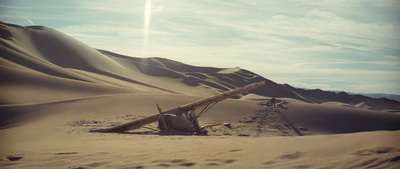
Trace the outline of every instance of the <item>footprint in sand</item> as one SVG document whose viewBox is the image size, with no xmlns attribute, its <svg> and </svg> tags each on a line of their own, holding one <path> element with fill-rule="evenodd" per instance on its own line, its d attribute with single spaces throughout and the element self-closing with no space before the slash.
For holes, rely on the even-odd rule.
<svg viewBox="0 0 400 169">
<path fill-rule="evenodd" d="M 56 155 L 66 155 L 79 154 L 76 152 L 62 152 L 58 153 L 53 153 Z"/>
<path fill-rule="evenodd" d="M 7 159 L 10 161 L 17 161 L 23 158 L 22 156 L 9 155 L 8 157 L 7 155 Z"/>
<path fill-rule="evenodd" d="M 291 153 L 279 156 L 278 158 L 283 159 L 290 160 L 294 160 L 301 157 L 301 155 L 302 157 L 304 153 L 300 152 L 294 152 L 296 153 Z"/>
<path fill-rule="evenodd" d="M 236 160 L 234 159 L 208 159 L 204 161 L 207 161 L 206 165 L 207 164 L 209 166 L 215 166 L 219 165 L 230 164 L 236 162 Z"/>
<path fill-rule="evenodd" d="M 365 156 L 380 154 L 384 154 L 400 152 L 400 149 L 393 148 L 389 147 L 376 147 L 378 148 L 367 149 L 355 152 L 354 154 L 356 155 Z"/>
<path fill-rule="evenodd" d="M 157 166 L 162 167 L 190 167 L 195 165 L 198 163 L 191 162 L 187 160 L 183 159 L 175 159 L 171 160 L 157 160 L 152 162 L 158 164 Z"/>
<path fill-rule="evenodd" d="M 354 160 L 348 163 L 354 168 L 385 168 L 389 167 L 398 168 L 400 167 L 400 148 L 394 147 L 375 147 L 377 148 L 373 148 L 361 150 L 353 153 L 352 155 L 352 159 L 359 159 L 354 162 Z"/>
<path fill-rule="evenodd" d="M 235 149 L 233 150 L 228 151 L 230 152 L 238 152 L 243 150 L 240 149 Z"/>
<path fill-rule="evenodd" d="M 106 164 L 110 163 L 108 162 L 95 162 L 93 163 L 87 164 L 74 167 L 69 167 L 69 169 L 82 169 L 91 168 L 95 168 L 103 166 Z"/>
<path fill-rule="evenodd" d="M 305 155 L 304 154 L 303 152 L 293 152 L 295 153 L 290 153 L 282 155 L 281 155 L 277 157 L 272 160 L 267 161 L 262 164 L 266 165 L 272 165 L 280 162 L 284 162 L 290 160 L 295 160 Z"/>
</svg>

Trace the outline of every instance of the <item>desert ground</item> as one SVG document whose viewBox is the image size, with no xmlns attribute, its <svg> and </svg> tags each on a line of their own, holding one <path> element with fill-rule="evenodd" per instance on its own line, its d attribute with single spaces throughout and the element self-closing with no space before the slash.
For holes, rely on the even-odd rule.
<svg viewBox="0 0 400 169">
<path fill-rule="evenodd" d="M 224 68 L 198 67 L 162 58 L 137 58 L 120 55 L 112 52 L 94 49 L 56 30 L 40 26 L 23 27 L 0 22 L 1 44 L 0 71 L 1 75 L 0 88 L 0 168 L 186 168 L 400 168 L 400 104 L 396 101 L 385 99 L 374 99 L 358 96 L 347 96 L 353 100 L 314 97 L 297 92 L 247 70 L 236 68 Z M 111 127 L 158 113 L 157 104 L 165 111 L 177 107 L 259 81 L 265 81 L 267 85 L 221 102 L 199 119 L 201 126 L 219 123 L 229 123 L 229 126 L 220 125 L 209 128 L 209 136 L 177 135 L 160 135 L 153 131 L 144 128 L 123 133 L 112 133 L 90 132 L 93 130 Z M 280 104 L 277 108 L 271 107 L 268 103 L 273 96 Z M 157 123 L 152 123 L 147 128 L 157 129 Z M 323 92 L 317 96 L 324 96 Z"/>
</svg>

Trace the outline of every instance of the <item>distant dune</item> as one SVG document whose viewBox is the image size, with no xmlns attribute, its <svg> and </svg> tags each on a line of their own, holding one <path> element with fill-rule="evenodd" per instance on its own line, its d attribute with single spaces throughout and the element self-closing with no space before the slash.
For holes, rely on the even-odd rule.
<svg viewBox="0 0 400 169">
<path fill-rule="evenodd" d="M 136 58 L 117 54 L 112 52 L 94 49 L 62 33 L 50 28 L 39 26 L 32 26 L 24 27 L 2 23 L 1 27 L 2 45 L 2 71 L 3 79 L 10 86 L 18 86 L 23 83 L 25 87 L 11 88 L 0 98 L 0 102 L 11 104 L 17 104 L 52 101 L 57 98 L 60 100 L 111 93 L 126 93 L 159 92 L 178 93 L 207 96 L 232 89 L 263 80 L 269 82 L 266 86 L 250 92 L 258 95 L 272 97 L 291 98 L 309 102 L 316 102 L 320 103 L 334 101 L 356 105 L 363 102 L 378 109 L 386 108 L 400 110 L 400 102 L 384 99 L 374 99 L 359 95 L 337 94 L 320 90 L 308 91 L 296 89 L 288 85 L 279 85 L 250 71 L 238 68 L 222 68 L 198 67 L 162 58 Z M 61 88 L 65 90 L 55 90 L 55 92 L 63 92 L 68 91 L 68 93 L 61 93 L 56 96 L 50 97 L 38 94 L 43 87 L 41 83 L 53 88 Z M 14 90 L 25 93 L 16 98 L 6 94 L 13 94 Z M 26 76 L 30 78 L 13 78 Z M 163 82 L 168 79 L 168 83 Z"/>
<path fill-rule="evenodd" d="M 387 99 L 376 99 L 364 96 L 315 90 L 298 89 L 286 84 L 282 85 L 240 67 L 228 68 L 198 67 L 163 58 L 137 58 L 93 48 L 54 29 L 41 26 L 22 26 L 0 23 L 0 93 L 0 168 L 145 168 L 186 167 L 213 168 L 366 168 L 371 167 L 398 168 L 400 153 L 399 141 L 400 119 L 400 102 Z M 165 111 L 188 103 L 259 81 L 266 81 L 266 85 L 220 103 L 199 119 L 201 124 L 230 123 L 230 127 L 218 126 L 209 129 L 210 137 L 141 135 L 136 133 L 116 134 L 90 133 L 89 129 L 108 127 L 158 113 L 156 103 Z M 268 102 L 273 97 L 277 99 L 280 108 L 274 109 Z M 157 128 L 156 124 L 150 124 L 149 128 Z"/>
<path fill-rule="evenodd" d="M 7 93 L 13 94 L 15 90 L 26 93 L 23 97 L 15 98 L 3 95 L 0 101 L 10 104 L 32 103 L 68 99 L 79 97 L 117 93 L 165 92 L 172 93 L 180 93 L 206 96 L 263 80 L 268 81 L 268 87 L 253 91 L 253 93 L 266 96 L 302 99 L 290 91 L 273 82 L 246 70 L 239 69 L 226 73 L 226 69 L 203 67 L 197 67 L 162 58 L 135 58 L 116 54 L 108 51 L 96 50 L 60 32 L 50 28 L 35 26 L 22 27 L 3 23 L 1 27 L 2 36 L 2 73 L 7 77 L 6 82 L 12 86 L 23 83 L 25 87 L 10 88 Z M 40 81 L 52 88 L 56 87 L 66 89 L 53 91 L 58 92 L 68 91 L 68 93 L 58 93 L 56 98 L 42 97 L 38 88 Z M 31 79 L 12 77 L 29 76 Z"/>
<path fill-rule="evenodd" d="M 316 89 L 310 90 L 295 88 L 287 84 L 283 84 L 282 86 L 291 91 L 295 93 L 297 93 L 312 99 L 319 103 L 330 102 L 334 101 L 348 104 L 353 105 L 357 105 L 361 104 L 368 105 L 371 109 L 375 109 L 393 111 L 390 109 L 396 110 L 400 110 L 400 102 L 395 100 L 391 100 L 386 98 L 373 98 L 357 94 L 349 94 L 345 92 L 337 92 L 339 93 L 328 91 L 324 91 L 320 89 Z"/>
</svg>

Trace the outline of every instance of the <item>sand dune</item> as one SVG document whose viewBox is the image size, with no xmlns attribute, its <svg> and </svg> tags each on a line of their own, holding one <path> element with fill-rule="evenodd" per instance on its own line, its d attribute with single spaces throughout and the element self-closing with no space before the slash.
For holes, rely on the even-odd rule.
<svg viewBox="0 0 400 169">
<path fill-rule="evenodd" d="M 226 68 L 198 67 L 163 58 L 135 58 L 107 51 L 94 49 L 56 30 L 40 26 L 22 26 L 0 23 L 1 42 L 0 72 L 1 76 L 0 85 L 0 168 L 184 168 L 188 167 L 199 168 L 364 168 L 372 167 L 387 168 L 398 168 L 400 155 L 399 138 L 400 122 L 399 103 L 388 99 L 374 99 L 342 93 L 336 94 L 319 90 L 307 91 L 294 88 L 288 85 L 281 85 L 247 70 L 238 67 Z M 135 132 L 123 134 L 90 133 L 89 130 L 109 127 L 158 113 L 156 103 L 165 111 L 191 102 L 258 81 L 267 81 L 265 86 L 220 103 L 199 119 L 201 124 L 230 123 L 229 127 L 221 125 L 210 128 L 208 137 L 190 136 L 161 136 L 154 134 L 146 135 Z M 274 97 L 281 103 L 280 107 L 276 109 L 263 103 Z M 150 124 L 149 128 L 157 128 L 156 124 Z"/>
<path fill-rule="evenodd" d="M 353 105 L 357 105 L 362 103 L 367 105 L 371 107 L 369 108 L 376 109 L 392 111 L 395 110 L 400 110 L 400 105 L 398 101 L 392 100 L 385 98 L 373 98 L 360 95 L 352 95 L 348 94 L 345 92 L 339 92 L 339 93 L 328 91 L 324 91 L 320 89 L 314 89 L 308 90 L 295 88 L 287 84 L 283 84 L 282 86 L 295 93 L 300 94 L 315 101 L 319 103 L 328 102 L 339 102 Z"/>
<path fill-rule="evenodd" d="M 240 69 L 234 72 L 229 73 L 225 73 L 220 68 L 197 67 L 161 58 L 134 58 L 105 51 L 98 51 L 53 29 L 39 26 L 29 27 L 22 27 L 14 25 L 2 24 L 3 32 L 9 32 L 5 34 L 17 36 L 3 37 L 2 44 L 2 56 L 3 62 L 12 62 L 5 65 L 11 68 L 22 68 L 26 70 L 77 81 L 83 81 L 91 83 L 105 83 L 120 87 L 135 89 L 147 87 L 148 92 L 156 92 L 162 90 L 167 92 L 200 95 L 207 96 L 218 92 L 225 91 L 262 80 L 268 80 L 268 88 L 258 89 L 252 92 L 254 93 L 276 97 L 300 98 L 288 90 L 275 83 L 253 73 Z M 108 78 L 106 79 L 99 79 L 100 76 Z M 7 71 L 3 73 L 7 76 Z M 130 86 L 126 83 L 133 84 Z M 166 79 L 169 83 L 165 83 Z"/>
<path fill-rule="evenodd" d="M 233 130 L 222 127 L 216 127 L 210 130 L 212 136 L 205 137 L 193 136 L 170 136 L 123 134 L 111 134 L 89 133 L 89 129 L 98 128 L 120 122 L 125 122 L 151 114 L 157 111 L 154 103 L 159 103 L 163 108 L 168 109 L 199 98 L 180 95 L 139 94 L 117 95 L 54 103 L 30 105 L 15 107 L 22 111 L 30 111 L 29 114 L 19 115 L 18 126 L 0 130 L 2 138 L 0 146 L 2 159 L 0 165 L 4 168 L 96 168 L 125 168 L 142 166 L 146 168 L 182 167 L 219 168 L 294 168 L 302 166 L 306 168 L 365 168 L 373 166 L 387 168 L 395 168 L 399 167 L 398 159 L 400 155 L 398 144 L 400 133 L 396 131 L 389 132 L 381 131 L 347 134 L 323 135 L 314 135 L 319 133 L 315 129 L 317 124 L 306 131 L 302 129 L 303 134 L 315 134 L 312 136 L 298 136 L 279 119 L 270 112 L 266 112 L 268 122 L 263 125 L 263 121 L 253 117 L 262 117 L 253 112 L 261 107 L 253 101 L 230 100 L 223 102 L 199 120 L 203 124 L 219 122 L 231 122 Z M 10 162 L 5 158 L 10 155 L 23 157 L 20 161 Z M 301 127 L 296 120 L 292 118 L 297 127 Z M 295 107 L 289 104 L 288 109 Z M 301 109 L 299 113 L 305 113 Z"/>
</svg>

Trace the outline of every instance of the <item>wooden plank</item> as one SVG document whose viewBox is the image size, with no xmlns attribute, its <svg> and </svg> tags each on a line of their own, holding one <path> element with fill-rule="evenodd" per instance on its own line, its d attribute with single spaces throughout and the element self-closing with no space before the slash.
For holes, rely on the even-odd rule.
<svg viewBox="0 0 400 169">
<path fill-rule="evenodd" d="M 130 130 L 139 129 L 141 126 L 155 122 L 157 122 L 161 114 L 154 114 L 156 115 L 149 116 L 142 119 L 141 119 L 127 123 L 110 128 L 101 130 L 98 131 L 100 132 L 114 132 L 121 133 Z"/>
<path fill-rule="evenodd" d="M 262 82 L 255 83 L 239 88 L 226 92 L 207 98 L 194 102 L 188 104 L 180 107 L 182 110 L 187 111 L 193 110 L 198 108 L 199 107 L 207 105 L 210 102 L 217 102 L 222 101 L 224 100 L 240 94 L 251 90 L 259 87 L 265 85 L 265 83 L 264 81 L 260 81 Z"/>
<path fill-rule="evenodd" d="M 160 116 L 166 113 L 172 112 L 183 111 L 187 112 L 191 110 L 197 109 L 199 107 L 204 106 L 211 102 L 219 102 L 237 95 L 248 91 L 259 87 L 265 84 L 264 80 L 261 82 L 255 83 L 236 89 L 220 94 L 204 99 L 195 102 L 164 112 L 150 116 L 134 121 L 117 126 L 108 129 L 98 130 L 101 132 L 117 132 L 121 133 L 130 130 L 139 129 L 141 126 L 155 122 L 157 122 Z"/>
<path fill-rule="evenodd" d="M 299 136 L 303 136 L 303 135 L 293 124 L 279 109 L 275 108 L 274 109 L 286 122 Z"/>
</svg>

